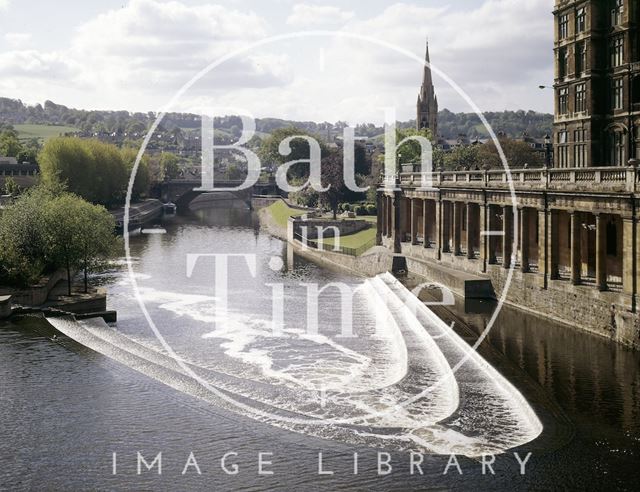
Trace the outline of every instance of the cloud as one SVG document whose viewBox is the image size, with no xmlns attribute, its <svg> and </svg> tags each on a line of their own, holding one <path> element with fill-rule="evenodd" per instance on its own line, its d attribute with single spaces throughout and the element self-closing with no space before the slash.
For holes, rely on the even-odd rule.
<svg viewBox="0 0 640 492">
<path fill-rule="evenodd" d="M 322 25 L 340 25 L 354 17 L 354 12 L 346 11 L 334 6 L 325 6 L 302 4 L 295 4 L 292 11 L 286 20 L 286 24 L 301 28 Z"/>
<path fill-rule="evenodd" d="M 28 33 L 6 33 L 4 36 L 5 41 L 12 47 L 23 47 L 29 44 L 32 38 L 32 34 Z"/>
</svg>

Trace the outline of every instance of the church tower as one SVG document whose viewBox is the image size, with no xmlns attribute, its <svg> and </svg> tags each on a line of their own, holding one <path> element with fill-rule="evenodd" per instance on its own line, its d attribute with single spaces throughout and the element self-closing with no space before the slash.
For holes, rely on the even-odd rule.
<svg viewBox="0 0 640 492">
<path fill-rule="evenodd" d="M 417 102 L 417 115 L 416 124 L 418 130 L 427 128 L 431 130 L 434 139 L 437 140 L 437 125 L 438 105 L 432 80 L 431 68 L 429 64 L 430 60 L 428 41 L 427 41 L 425 59 L 427 64 L 424 67 L 424 71 L 422 84 Z"/>
</svg>

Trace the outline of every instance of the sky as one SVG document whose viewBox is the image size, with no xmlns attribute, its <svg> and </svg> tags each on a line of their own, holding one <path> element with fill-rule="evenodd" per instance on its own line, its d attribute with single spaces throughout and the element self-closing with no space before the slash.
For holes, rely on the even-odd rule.
<svg viewBox="0 0 640 492">
<path fill-rule="evenodd" d="M 553 0 L 409 0 L 400 2 L 377 0 L 334 1 L 266 0 L 103 0 L 97 3 L 80 0 L 37 1 L 29 0 L 0 0 L 0 96 L 20 99 L 31 105 L 49 100 L 75 108 L 144 111 L 172 110 L 231 114 L 243 112 L 253 116 L 319 121 L 383 122 L 385 108 L 393 108 L 399 120 L 414 118 L 416 100 L 422 77 L 425 44 L 428 39 L 440 109 L 470 112 L 473 106 L 452 87 L 456 84 L 481 111 L 526 110 L 553 112 L 552 92 L 538 89 L 539 85 L 553 84 Z M 179 98 L 175 95 L 200 72 L 222 58 L 226 58 L 195 81 Z"/>
</svg>

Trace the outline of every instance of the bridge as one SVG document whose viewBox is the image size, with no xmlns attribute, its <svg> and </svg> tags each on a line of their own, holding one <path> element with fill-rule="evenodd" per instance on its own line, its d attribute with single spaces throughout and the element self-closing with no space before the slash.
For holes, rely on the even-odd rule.
<svg viewBox="0 0 640 492">
<path fill-rule="evenodd" d="M 277 194 L 277 187 L 274 180 L 260 181 L 253 186 L 239 191 L 224 191 L 225 188 L 237 188 L 244 182 L 240 180 L 215 181 L 214 190 L 198 190 L 202 184 L 200 179 L 176 179 L 162 182 L 158 185 L 159 189 L 159 196 L 163 202 L 173 202 L 181 210 L 187 208 L 192 201 L 199 196 L 204 194 L 215 195 L 211 201 L 242 201 L 251 209 L 251 200 L 254 195 L 272 195 Z M 215 191 L 216 188 L 220 188 L 220 191 Z"/>
</svg>

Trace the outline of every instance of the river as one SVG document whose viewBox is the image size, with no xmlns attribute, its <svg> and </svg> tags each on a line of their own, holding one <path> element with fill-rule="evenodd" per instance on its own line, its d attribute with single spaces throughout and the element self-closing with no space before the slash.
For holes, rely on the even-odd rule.
<svg viewBox="0 0 640 492">
<path fill-rule="evenodd" d="M 154 489 L 336 490 L 343 489 L 397 490 L 439 488 L 510 490 L 519 489 L 633 490 L 640 481 L 640 356 L 611 342 L 505 307 L 478 355 L 467 349 L 486 323 L 493 305 L 466 305 L 461 299 L 450 309 L 435 308 L 445 324 L 426 311 L 406 312 L 407 289 L 389 277 L 368 280 L 322 269 L 291 254 L 285 243 L 262 232 L 255 215 L 243 210 L 208 210 L 189 217 L 178 217 L 165 224 L 166 234 L 142 234 L 131 237 L 132 279 L 124 259 L 110 271 L 92 279 L 108 289 L 110 307 L 119 311 L 116 330 L 96 320 L 80 324 L 62 319 L 52 322 L 67 335 L 52 340 L 54 330 L 46 320 L 32 318 L 0 324 L 0 363 L 3 375 L 0 394 L 0 418 L 2 422 L 0 488 L 9 490 Z M 317 330 L 309 333 L 307 295 L 317 285 L 337 284 L 358 289 L 352 305 L 351 337 L 344 337 L 338 288 L 329 288 L 319 296 Z M 226 307 L 213 287 L 217 281 L 213 256 L 203 256 L 232 252 L 240 256 L 228 260 L 229 296 Z M 134 280 L 146 308 L 166 346 L 153 334 L 133 292 Z M 149 465 L 161 451 L 162 471 L 139 469 L 139 451 Z M 282 320 L 274 315 L 274 293 L 281 290 Z M 495 462 L 483 469 L 482 454 L 495 455 Z M 455 337 L 441 328 L 453 322 Z"/>
</svg>

